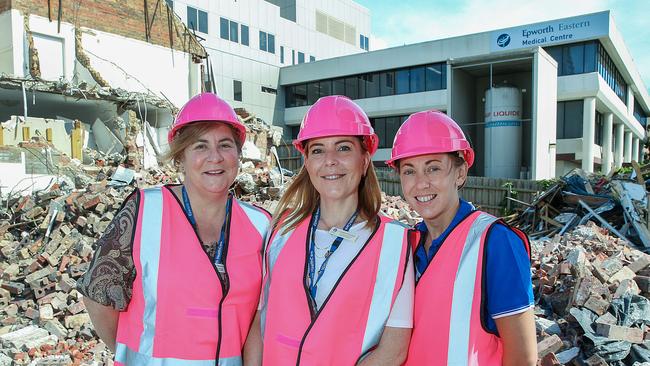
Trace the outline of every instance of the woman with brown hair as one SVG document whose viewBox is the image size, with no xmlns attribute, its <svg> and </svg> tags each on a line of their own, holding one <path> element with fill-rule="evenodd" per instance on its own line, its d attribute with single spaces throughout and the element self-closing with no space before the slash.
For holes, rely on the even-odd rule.
<svg viewBox="0 0 650 366">
<path fill-rule="evenodd" d="M 380 188 L 370 158 L 377 148 L 378 140 L 364 112 L 348 98 L 339 95 L 320 98 L 309 110 L 303 120 L 295 147 L 304 154 L 305 162 L 303 168 L 285 192 L 276 209 L 273 230 L 265 249 L 265 273 L 261 305 L 258 319 L 263 341 L 263 365 L 400 365 L 405 358 L 412 325 L 413 267 L 407 241 L 407 227 L 379 214 L 381 199 Z"/>
<path fill-rule="evenodd" d="M 238 173 L 241 150 L 246 131 L 231 106 L 214 94 L 204 93 L 193 98 L 181 109 L 168 136 L 170 151 L 168 155 L 184 172 L 183 184 L 138 190 L 129 197 L 99 241 L 98 248 L 90 267 L 78 286 L 97 332 L 115 354 L 115 365 L 158 365 L 217 364 L 223 366 L 241 366 L 249 354 L 257 355 L 260 351 L 245 346 L 251 323 L 259 300 L 262 264 L 261 252 L 263 240 L 270 226 L 270 216 L 261 209 L 235 199 L 228 191 Z"/>
</svg>

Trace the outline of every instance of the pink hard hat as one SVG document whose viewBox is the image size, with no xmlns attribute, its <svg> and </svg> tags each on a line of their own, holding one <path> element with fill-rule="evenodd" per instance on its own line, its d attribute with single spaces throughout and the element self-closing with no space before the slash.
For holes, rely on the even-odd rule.
<svg viewBox="0 0 650 366">
<path fill-rule="evenodd" d="M 234 127 L 238 132 L 238 138 L 242 144 L 245 140 L 246 130 L 245 126 L 241 123 L 232 107 L 225 101 L 215 94 L 206 92 L 195 96 L 188 101 L 181 109 L 177 115 L 172 128 L 168 134 L 168 142 L 171 143 L 178 131 L 183 127 L 191 123 L 198 122 L 219 122 L 226 123 Z"/>
<path fill-rule="evenodd" d="M 420 155 L 461 151 L 466 162 L 470 168 L 474 161 L 474 152 L 461 129 L 455 121 L 445 114 L 436 110 L 429 110 L 415 113 L 409 116 L 399 129 L 395 136 L 390 159 L 385 163 L 394 169 L 397 160 Z"/>
<path fill-rule="evenodd" d="M 375 133 L 366 114 L 360 107 L 347 97 L 335 95 L 322 97 L 315 102 L 309 109 L 302 121 L 299 133 L 296 140 L 293 141 L 294 146 L 304 155 L 304 142 L 310 139 L 323 137 L 340 136 L 362 136 L 368 151 L 370 155 L 374 154 L 378 146 L 378 137 Z"/>
</svg>

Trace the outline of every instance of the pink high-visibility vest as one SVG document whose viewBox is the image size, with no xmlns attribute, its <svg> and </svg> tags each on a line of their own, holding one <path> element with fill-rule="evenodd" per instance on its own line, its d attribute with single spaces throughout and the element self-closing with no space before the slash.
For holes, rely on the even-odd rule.
<svg viewBox="0 0 650 366">
<path fill-rule="evenodd" d="M 313 366 L 324 365 L 351 366 L 377 346 L 395 300 L 403 282 L 409 250 L 407 228 L 400 223 L 381 216 L 371 236 L 359 253 L 347 268 L 318 312 L 313 311 L 309 301 L 309 292 L 306 284 L 308 252 L 308 232 L 310 220 L 306 219 L 290 232 L 281 235 L 276 231 L 267 245 L 265 259 L 267 268 L 264 280 L 262 310 L 263 364 L 267 366 L 306 365 Z"/>
<path fill-rule="evenodd" d="M 405 366 L 442 366 L 446 365 L 461 366 L 497 366 L 502 364 L 503 354 L 502 341 L 498 336 L 487 331 L 482 313 L 484 297 L 482 285 L 485 239 L 490 228 L 498 219 L 493 216 L 480 211 L 475 211 L 464 219 L 453 229 L 429 264 L 417 283 L 414 306 L 414 326 L 407 359 Z M 530 253 L 529 241 L 524 233 L 516 229 L 510 228 L 521 237 Z M 411 243 L 419 243 L 418 233 L 411 239 Z"/>
<path fill-rule="evenodd" d="M 133 295 L 126 311 L 120 313 L 118 326 L 115 365 L 181 365 L 200 366 L 215 365 L 228 366 L 242 364 L 242 349 L 258 304 L 261 289 L 262 265 L 261 253 L 263 242 L 270 225 L 270 215 L 261 209 L 234 199 L 228 224 L 224 258 L 228 283 L 222 283 L 211 260 L 206 254 L 180 203 L 168 187 L 142 190 L 140 196 L 136 230 L 133 242 L 133 258 L 137 274 L 133 284 Z"/>
</svg>

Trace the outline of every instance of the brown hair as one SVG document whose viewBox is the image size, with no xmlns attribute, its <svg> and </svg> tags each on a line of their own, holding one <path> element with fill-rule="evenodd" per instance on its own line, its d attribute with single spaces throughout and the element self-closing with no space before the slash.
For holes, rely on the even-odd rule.
<svg viewBox="0 0 650 366">
<path fill-rule="evenodd" d="M 171 143 L 169 143 L 169 151 L 162 156 L 165 161 L 173 161 L 174 165 L 178 165 L 182 159 L 182 155 L 187 148 L 198 140 L 200 137 L 211 129 L 221 125 L 222 124 L 215 124 L 214 121 L 202 121 L 192 123 L 180 129 L 176 134 Z M 229 124 L 223 123 L 225 125 L 230 129 L 237 148 L 240 155 L 242 150 L 243 141 L 240 141 L 237 129 Z"/>
<path fill-rule="evenodd" d="M 276 208 L 273 217 L 273 229 L 282 225 L 282 233 L 286 233 L 295 228 L 300 223 L 311 215 L 318 205 L 320 196 L 318 192 L 312 184 L 304 164 L 300 171 L 285 191 Z M 371 221 L 379 212 L 381 205 L 381 189 L 372 162 L 370 161 L 364 177 L 360 180 L 358 195 L 359 216 L 368 221 L 368 225 L 372 225 Z M 363 153 L 368 153 L 366 146 L 360 138 Z"/>
</svg>

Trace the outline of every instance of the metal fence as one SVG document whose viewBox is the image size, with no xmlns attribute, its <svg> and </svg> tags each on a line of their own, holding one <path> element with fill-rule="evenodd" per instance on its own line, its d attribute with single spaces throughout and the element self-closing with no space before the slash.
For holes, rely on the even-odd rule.
<svg viewBox="0 0 650 366">
<path fill-rule="evenodd" d="M 535 194 L 541 189 L 536 181 L 516 179 L 493 178 L 470 176 L 460 193 L 462 198 L 472 203 L 484 211 L 501 217 L 506 212 L 525 208 L 525 203 L 533 202 Z M 402 195 L 399 177 L 391 168 L 375 168 L 382 191 L 389 195 Z M 298 172 L 303 164 L 301 154 L 290 144 L 284 144 L 278 147 L 278 154 L 283 168 Z"/>
<path fill-rule="evenodd" d="M 465 185 L 460 192 L 462 198 L 472 203 L 484 211 L 499 216 L 503 215 L 505 208 L 507 212 L 511 212 L 519 208 L 525 208 L 525 204 L 516 201 L 528 203 L 532 202 L 536 193 L 540 190 L 537 181 L 514 179 L 492 178 L 485 177 L 469 176 Z M 385 168 L 377 168 L 376 171 L 382 191 L 389 195 L 402 195 L 399 177 L 391 169 Z M 514 199 L 505 198 L 510 197 Z"/>
</svg>

